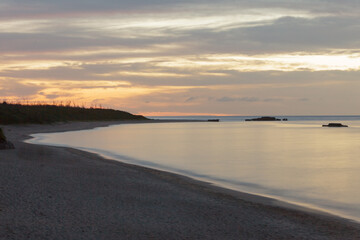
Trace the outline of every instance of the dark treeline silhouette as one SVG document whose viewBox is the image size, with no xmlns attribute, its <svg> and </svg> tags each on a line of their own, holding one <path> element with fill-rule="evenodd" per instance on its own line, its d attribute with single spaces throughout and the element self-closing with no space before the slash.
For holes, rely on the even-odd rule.
<svg viewBox="0 0 360 240">
<path fill-rule="evenodd" d="M 19 104 L 15 104 L 3 102 L 0 106 L 0 124 L 17 124 L 34 123 L 38 124 L 73 121 L 100 121 L 123 120 L 147 120 L 146 117 L 139 115 L 134 115 L 124 111 L 110 109 L 94 108 L 90 108 L 71 106 L 39 104 L 29 105 Z"/>
</svg>

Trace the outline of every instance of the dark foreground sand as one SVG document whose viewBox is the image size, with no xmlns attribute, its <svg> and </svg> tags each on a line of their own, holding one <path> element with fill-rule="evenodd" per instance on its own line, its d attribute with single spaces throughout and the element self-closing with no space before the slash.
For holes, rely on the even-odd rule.
<svg viewBox="0 0 360 240">
<path fill-rule="evenodd" d="M 359 224 L 343 219 L 318 213 L 313 213 L 274 205 L 274 201 L 222 189 L 177 175 L 104 159 L 96 155 L 73 149 L 26 144 L 22 142 L 30 133 L 72 130 L 106 125 L 109 123 L 70 123 L 53 125 L 4 126 L 5 133 L 15 145 L 17 149 L 0 151 L 0 239 L 180 239 L 360 239 L 360 228 Z"/>
</svg>

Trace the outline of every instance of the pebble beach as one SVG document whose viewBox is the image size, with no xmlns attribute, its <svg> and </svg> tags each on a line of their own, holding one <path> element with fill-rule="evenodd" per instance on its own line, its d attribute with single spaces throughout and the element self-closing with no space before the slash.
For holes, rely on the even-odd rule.
<svg viewBox="0 0 360 240">
<path fill-rule="evenodd" d="M 324 213 L 280 203 L 276 200 L 225 189 L 179 175 L 102 158 L 98 155 L 70 148 L 36 145 L 25 143 L 30 134 L 38 133 L 70 131 L 102 127 L 114 124 L 126 124 L 130 122 L 76 122 L 47 125 L 13 125 L 1 126 L 8 140 L 16 146 L 14 150 L 0 150 L 0 239 L 360 239 L 360 224 L 349 220 Z"/>
</svg>

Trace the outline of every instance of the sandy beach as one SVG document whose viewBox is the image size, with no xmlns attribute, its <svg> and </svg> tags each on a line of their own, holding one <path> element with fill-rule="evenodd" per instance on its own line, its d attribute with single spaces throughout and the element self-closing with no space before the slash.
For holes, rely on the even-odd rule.
<svg viewBox="0 0 360 240">
<path fill-rule="evenodd" d="M 16 150 L 0 150 L 0 239 L 360 239 L 360 224 L 339 217 L 295 207 L 270 199 L 220 188 L 179 175 L 123 163 L 103 158 L 97 155 L 75 149 L 27 144 L 23 142 L 32 133 L 56 132 L 87 129 L 115 124 L 115 122 L 78 122 L 50 125 L 35 125 L 1 126 L 8 139 L 14 143 Z"/>
</svg>

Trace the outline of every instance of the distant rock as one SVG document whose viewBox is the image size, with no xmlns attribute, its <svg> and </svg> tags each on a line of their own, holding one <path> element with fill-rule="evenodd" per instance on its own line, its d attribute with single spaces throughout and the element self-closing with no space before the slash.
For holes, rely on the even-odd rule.
<svg viewBox="0 0 360 240">
<path fill-rule="evenodd" d="M 12 149 L 16 148 L 14 146 L 14 144 L 9 141 L 8 142 L 4 134 L 2 129 L 0 127 L 0 150 L 8 149 Z"/>
<path fill-rule="evenodd" d="M 255 118 L 251 119 L 245 119 L 245 121 L 281 121 L 281 119 L 278 119 L 274 117 L 270 117 L 266 116 L 266 117 Z"/>
<path fill-rule="evenodd" d="M 0 128 L 0 144 L 2 142 L 6 142 L 6 138 L 3 132 L 2 128 Z"/>
<path fill-rule="evenodd" d="M 349 127 L 346 125 L 344 125 L 340 123 L 330 123 L 327 125 L 322 125 L 322 127 Z"/>
</svg>

